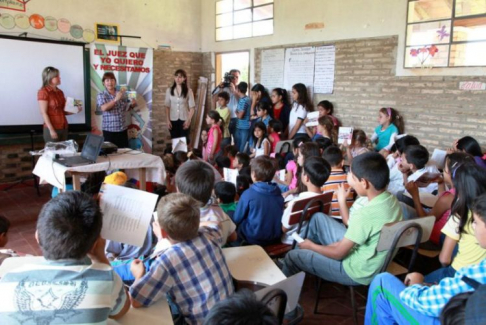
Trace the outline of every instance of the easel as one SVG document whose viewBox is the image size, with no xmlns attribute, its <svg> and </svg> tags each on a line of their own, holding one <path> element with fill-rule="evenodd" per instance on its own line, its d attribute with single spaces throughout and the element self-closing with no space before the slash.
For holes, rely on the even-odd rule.
<svg viewBox="0 0 486 325">
<path fill-rule="evenodd" d="M 40 196 L 39 182 L 38 181 L 36 176 L 32 173 L 31 176 L 24 177 L 20 179 L 4 189 L 4 191 L 7 191 L 20 184 L 24 184 L 25 180 L 29 180 L 32 178 L 34 181 L 34 186 L 37 192 L 37 195 Z M 30 135 L 31 151 L 34 151 L 34 136 L 36 131 L 34 130 L 30 130 Z M 32 160 L 32 171 L 35 167 L 35 155 L 31 154 Z"/>
</svg>

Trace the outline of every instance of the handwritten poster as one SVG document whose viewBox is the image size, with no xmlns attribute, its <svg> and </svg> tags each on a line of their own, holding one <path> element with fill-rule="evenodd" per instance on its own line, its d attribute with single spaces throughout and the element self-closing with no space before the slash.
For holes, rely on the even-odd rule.
<svg viewBox="0 0 486 325">
<path fill-rule="evenodd" d="M 335 46 L 325 46 L 317 47 L 315 53 L 315 65 L 314 88 L 314 93 L 327 94 L 332 94 L 333 92 L 334 77 L 335 67 Z"/>
<path fill-rule="evenodd" d="M 262 56 L 261 83 L 270 91 L 275 88 L 279 88 L 283 87 L 284 83 L 284 72 L 283 70 L 285 58 L 285 53 L 283 47 L 282 49 L 278 49 L 262 50 Z"/>
<path fill-rule="evenodd" d="M 308 46 L 310 47 L 287 48 L 285 51 L 284 82 L 286 89 L 291 89 L 294 84 L 299 83 L 305 84 L 308 88 L 312 88 L 314 81 L 314 69 L 315 51 L 315 47 Z"/>
</svg>

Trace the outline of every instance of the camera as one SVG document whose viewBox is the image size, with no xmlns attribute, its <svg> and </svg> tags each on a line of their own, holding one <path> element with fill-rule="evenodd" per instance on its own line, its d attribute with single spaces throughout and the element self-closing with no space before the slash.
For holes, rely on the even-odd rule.
<svg viewBox="0 0 486 325">
<path fill-rule="evenodd" d="M 229 72 L 227 72 L 224 74 L 223 81 L 223 88 L 229 87 L 230 84 L 230 82 L 231 84 L 235 77 Z"/>
</svg>

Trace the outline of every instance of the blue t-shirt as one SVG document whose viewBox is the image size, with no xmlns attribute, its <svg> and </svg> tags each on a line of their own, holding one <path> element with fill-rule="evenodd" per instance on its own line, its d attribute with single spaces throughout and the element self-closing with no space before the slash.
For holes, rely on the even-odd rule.
<svg viewBox="0 0 486 325">
<path fill-rule="evenodd" d="M 250 106 L 251 108 L 250 97 L 246 96 L 240 99 L 238 103 L 237 112 L 245 111 L 245 113 L 242 119 L 238 118 L 237 123 L 237 129 L 249 129 L 250 127 Z"/>
<path fill-rule="evenodd" d="M 378 137 L 378 141 L 376 146 L 375 149 L 379 151 L 389 145 L 391 136 L 395 133 L 398 134 L 398 130 L 396 126 L 394 124 L 390 124 L 385 130 L 382 130 L 382 126 L 380 124 L 379 126 L 375 128 L 375 133 L 376 133 Z"/>
</svg>

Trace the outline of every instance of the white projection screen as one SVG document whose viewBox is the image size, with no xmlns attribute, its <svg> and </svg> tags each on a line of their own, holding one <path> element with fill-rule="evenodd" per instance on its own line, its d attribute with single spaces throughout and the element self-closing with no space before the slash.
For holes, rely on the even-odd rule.
<svg viewBox="0 0 486 325">
<path fill-rule="evenodd" d="M 70 131 L 79 131 L 90 130 L 90 102 L 88 80 L 89 55 L 85 55 L 84 43 L 63 42 L 4 36 L 0 35 L 0 133 L 23 133 L 32 130 L 40 131 L 42 129 L 43 121 L 37 100 L 37 93 L 42 85 L 42 70 L 49 65 L 60 70 L 61 82 L 60 88 L 66 97 L 83 100 L 83 109 L 81 113 L 67 116 Z"/>
</svg>

